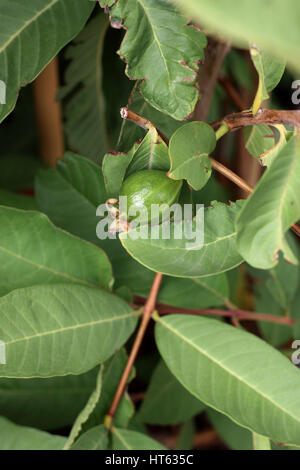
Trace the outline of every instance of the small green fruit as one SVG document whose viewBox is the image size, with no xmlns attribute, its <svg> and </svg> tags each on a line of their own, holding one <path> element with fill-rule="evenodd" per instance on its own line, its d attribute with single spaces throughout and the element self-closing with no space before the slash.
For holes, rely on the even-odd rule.
<svg viewBox="0 0 300 470">
<path fill-rule="evenodd" d="M 160 205 L 165 204 L 169 206 L 177 202 L 182 185 L 182 180 L 177 181 L 169 178 L 165 172 L 157 170 L 143 170 L 129 176 L 124 182 L 119 196 L 127 196 L 127 213 L 134 210 L 136 214 L 144 208 L 146 208 L 148 212 L 148 221 L 151 217 L 151 208 L 152 204 L 156 204 Z M 135 217 L 129 217 L 130 220 Z"/>
</svg>

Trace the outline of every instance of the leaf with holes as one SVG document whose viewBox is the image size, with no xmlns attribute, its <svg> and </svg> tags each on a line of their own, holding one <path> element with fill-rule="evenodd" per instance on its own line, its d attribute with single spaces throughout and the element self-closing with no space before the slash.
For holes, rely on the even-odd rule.
<svg viewBox="0 0 300 470">
<path fill-rule="evenodd" d="M 204 58 L 203 51 L 206 45 L 206 40 L 203 34 L 192 26 L 187 26 L 185 20 L 174 8 L 171 4 L 162 0 L 119 0 L 110 10 L 112 26 L 117 28 L 124 27 L 127 32 L 119 50 L 120 57 L 127 61 L 126 74 L 133 79 L 143 79 L 140 89 L 146 100 L 157 109 L 179 120 L 183 120 L 192 113 L 198 98 L 198 92 L 195 86 L 199 61 Z"/>
</svg>

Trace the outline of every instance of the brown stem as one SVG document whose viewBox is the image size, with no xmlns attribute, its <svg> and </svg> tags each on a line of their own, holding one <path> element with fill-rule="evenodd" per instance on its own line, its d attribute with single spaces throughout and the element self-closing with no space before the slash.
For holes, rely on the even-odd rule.
<svg viewBox="0 0 300 470">
<path fill-rule="evenodd" d="M 230 131 L 232 131 L 249 126 L 261 124 L 269 125 L 280 124 L 288 125 L 296 128 L 300 129 L 300 110 L 280 110 L 260 109 L 256 115 L 253 115 L 251 111 L 230 114 L 221 121 L 225 121 Z M 212 123 L 213 127 L 217 124 L 216 123 Z"/>
<path fill-rule="evenodd" d="M 248 193 L 254 192 L 253 191 L 253 187 L 248 184 L 245 180 L 238 176 L 238 175 L 228 168 L 221 163 L 210 157 L 212 163 L 212 167 L 221 174 Z"/>
<path fill-rule="evenodd" d="M 211 38 L 209 41 L 206 51 L 206 55 L 204 64 L 200 73 L 199 86 L 200 98 L 195 108 L 193 119 L 197 121 L 206 121 L 216 84 L 218 80 L 219 73 L 225 58 L 230 49 L 230 44 L 221 42 Z"/>
<path fill-rule="evenodd" d="M 198 310 L 188 309 L 183 309 L 175 307 L 167 306 L 158 306 L 158 311 L 160 315 L 175 313 L 180 314 L 203 315 L 223 316 L 242 320 L 263 321 L 278 324 L 290 325 L 294 325 L 294 320 L 287 317 L 283 317 L 261 313 L 250 312 L 242 310 L 238 310 L 232 311 L 228 310 L 210 309 L 202 309 Z"/>
<path fill-rule="evenodd" d="M 162 273 L 156 273 L 154 278 L 148 298 L 145 304 L 142 320 L 141 322 L 125 368 L 123 372 L 122 376 L 117 388 L 116 392 L 107 415 L 106 424 L 107 422 L 108 427 L 111 427 L 117 409 L 121 398 L 124 392 L 131 371 L 137 356 L 148 325 L 152 314 L 155 308 L 156 301 L 162 279 Z"/>
<path fill-rule="evenodd" d="M 61 105 L 56 99 L 59 87 L 59 81 L 58 60 L 56 56 L 40 74 L 36 79 L 33 84 L 37 123 L 39 134 L 40 151 L 43 159 L 50 167 L 55 167 L 57 158 L 62 157 L 64 153 L 64 147 L 63 130 Z"/>
</svg>

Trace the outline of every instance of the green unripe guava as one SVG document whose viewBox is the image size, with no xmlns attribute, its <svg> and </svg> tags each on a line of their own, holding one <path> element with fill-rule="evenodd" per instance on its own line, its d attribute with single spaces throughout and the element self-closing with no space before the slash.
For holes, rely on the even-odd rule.
<svg viewBox="0 0 300 470">
<path fill-rule="evenodd" d="M 178 201 L 178 200 L 182 185 L 182 180 L 177 181 L 169 178 L 164 171 L 154 170 L 143 170 L 130 175 L 124 182 L 121 189 L 120 196 L 127 196 L 127 214 L 130 208 L 141 211 L 145 207 L 148 212 L 148 221 L 150 220 L 151 214 L 151 205 L 156 204 L 161 205 L 166 203 L 169 207 Z M 129 217 L 130 221 L 135 217 Z"/>
</svg>

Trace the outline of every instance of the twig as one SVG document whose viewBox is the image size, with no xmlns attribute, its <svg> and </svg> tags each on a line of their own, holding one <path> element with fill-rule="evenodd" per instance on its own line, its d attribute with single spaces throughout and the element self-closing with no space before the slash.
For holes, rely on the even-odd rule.
<svg viewBox="0 0 300 470">
<path fill-rule="evenodd" d="M 188 309 L 184 309 L 173 307 L 158 307 L 158 311 L 160 315 L 164 315 L 174 313 L 182 314 L 203 315 L 221 316 L 226 317 L 234 318 L 242 320 L 259 321 L 263 321 L 271 323 L 289 325 L 294 325 L 294 320 L 287 317 L 283 317 L 261 313 L 251 312 L 238 309 L 234 311 L 227 310 L 211 309 L 202 309 L 198 310 Z"/>
<path fill-rule="evenodd" d="M 109 428 L 111 428 L 115 414 L 119 404 L 121 398 L 123 394 L 131 371 L 137 356 L 148 325 L 152 314 L 155 308 L 156 301 L 162 279 L 162 273 L 156 273 L 154 278 L 150 292 L 144 308 L 143 316 L 126 365 L 119 383 L 114 397 L 112 403 L 108 412 L 105 419 L 105 425 Z"/>
<path fill-rule="evenodd" d="M 234 113 L 227 116 L 222 120 L 226 123 L 230 131 L 234 131 L 238 129 L 250 126 L 261 124 L 269 125 L 280 124 L 288 125 L 296 128 L 300 129 L 300 110 L 280 110 L 260 109 L 258 113 L 254 116 L 251 111 L 247 111 L 239 113 Z M 217 123 L 212 123 L 212 126 L 215 127 Z"/>
<path fill-rule="evenodd" d="M 58 60 L 56 56 L 40 74 L 36 79 L 33 84 L 37 123 L 39 134 L 40 151 L 43 159 L 50 167 L 55 167 L 57 158 L 62 157 L 64 153 L 64 144 L 62 118 L 61 103 L 56 101 L 56 97 L 59 89 L 59 81 Z"/>
<path fill-rule="evenodd" d="M 216 84 L 218 80 L 219 73 L 225 58 L 230 49 L 230 44 L 221 42 L 211 38 L 207 47 L 205 61 L 200 73 L 199 86 L 200 98 L 195 108 L 193 119 L 199 121 L 206 121 Z"/>
</svg>

